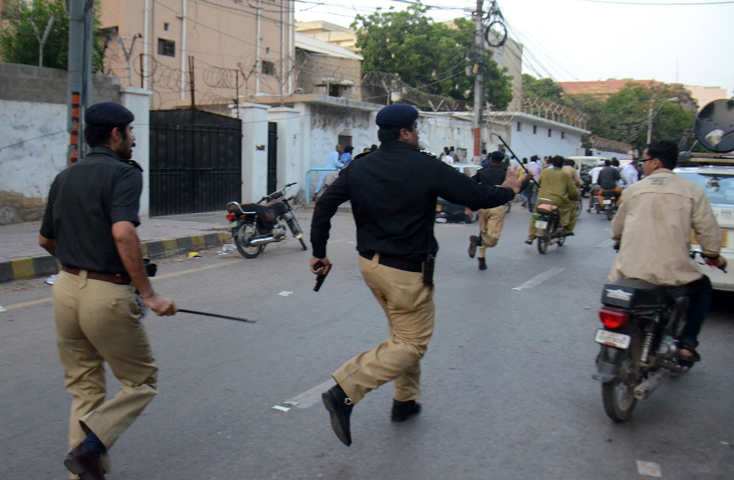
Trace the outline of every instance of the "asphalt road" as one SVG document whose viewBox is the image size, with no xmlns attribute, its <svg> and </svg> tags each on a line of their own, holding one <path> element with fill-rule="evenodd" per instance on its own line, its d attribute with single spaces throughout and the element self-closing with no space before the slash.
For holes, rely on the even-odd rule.
<svg viewBox="0 0 734 480">
<path fill-rule="evenodd" d="M 183 307 L 257 319 L 254 325 L 183 314 L 166 318 L 151 316 L 145 320 L 159 365 L 159 395 L 112 449 L 113 479 L 391 479 L 643 479 L 638 461 L 657 463 L 664 479 L 734 479 L 734 315 L 732 294 L 716 295 L 713 309 L 700 337 L 703 361 L 686 376 L 669 381 L 638 406 L 630 422 L 614 425 L 603 412 L 599 384 L 591 378 L 598 346 L 593 342 L 601 289 L 614 257 L 605 217 L 584 212 L 575 235 L 563 248 L 551 247 L 545 256 L 524 244 L 530 215 L 516 206 L 508 216 L 499 246 L 488 251 L 488 271 L 481 272 L 467 254 L 468 236 L 477 230 L 476 225 L 435 225 L 440 246 L 436 277 L 437 327 L 423 364 L 424 411 L 404 424 L 390 423 L 391 384 L 369 393 L 352 414 L 353 447 L 344 447 L 334 435 L 319 397 L 334 370 L 352 356 L 381 342 L 388 333 L 382 310 L 361 279 L 355 247 L 355 227 L 350 215 L 336 214 L 328 254 L 335 266 L 319 293 L 312 292 L 315 278 L 308 270 L 310 255 L 292 238 L 282 245 L 271 245 L 254 261 L 211 251 L 196 259 L 167 259 L 161 263 L 154 287 Z M 9 310 L 0 314 L 0 479 L 63 479 L 69 404 L 54 339 L 49 286 L 34 280 L 0 285 L 0 304 Z M 271 408 L 293 398 L 300 403 L 285 413 Z M 300 223 L 308 232 L 310 212 L 298 212 Z M 120 384 L 109 374 L 110 395 Z"/>
</svg>

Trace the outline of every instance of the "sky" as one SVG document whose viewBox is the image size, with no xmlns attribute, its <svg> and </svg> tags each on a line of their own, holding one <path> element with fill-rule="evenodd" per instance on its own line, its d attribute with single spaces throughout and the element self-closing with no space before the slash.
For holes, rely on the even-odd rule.
<svg viewBox="0 0 734 480">
<path fill-rule="evenodd" d="M 726 0 L 615 0 L 611 3 L 601 0 L 499 0 L 498 4 L 506 20 L 510 36 L 524 45 L 523 72 L 539 77 L 550 77 L 557 81 L 583 81 L 631 78 L 657 80 L 662 82 L 726 88 L 728 97 L 734 95 L 734 29 L 731 25 L 734 18 L 734 1 L 721 4 L 709 4 Z M 365 2 L 354 0 L 296 0 L 296 21 L 323 20 L 349 27 L 356 13 L 369 14 L 376 8 L 403 10 L 414 0 L 372 0 Z M 438 6 L 427 13 L 438 22 L 463 16 L 469 18 L 469 11 L 476 8 L 476 0 L 425 0 L 424 5 Z M 669 5 L 672 3 L 698 3 L 698 5 Z M 484 0 L 485 11 L 490 3 Z M 656 2 L 662 5 L 642 5 Z"/>
</svg>

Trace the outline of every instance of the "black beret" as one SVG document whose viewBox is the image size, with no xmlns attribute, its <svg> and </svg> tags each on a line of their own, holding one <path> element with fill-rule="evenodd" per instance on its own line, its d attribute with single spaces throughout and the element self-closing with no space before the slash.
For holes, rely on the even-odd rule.
<svg viewBox="0 0 734 480">
<path fill-rule="evenodd" d="M 505 155 L 501 152 L 500 151 L 496 151 L 491 154 L 491 159 L 497 161 L 502 161 L 505 159 Z"/>
<path fill-rule="evenodd" d="M 130 124 L 134 121 L 134 116 L 132 112 L 120 104 L 115 102 L 104 102 L 95 104 L 90 107 L 86 110 L 85 119 L 87 124 L 111 126 L 122 126 Z"/>
<path fill-rule="evenodd" d="M 380 110 L 376 118 L 376 124 L 382 129 L 390 130 L 388 129 L 400 128 L 408 126 L 412 126 L 413 122 L 418 118 L 419 114 L 418 110 L 412 106 L 404 104 L 393 104 Z"/>
</svg>

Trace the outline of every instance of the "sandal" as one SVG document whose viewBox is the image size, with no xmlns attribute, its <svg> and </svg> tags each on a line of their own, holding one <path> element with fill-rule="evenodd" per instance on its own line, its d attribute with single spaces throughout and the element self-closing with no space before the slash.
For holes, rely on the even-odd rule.
<svg viewBox="0 0 734 480">
<path fill-rule="evenodd" d="M 534 244 L 533 243 L 533 240 L 527 239 L 529 240 L 527 240 L 523 243 L 530 245 Z"/>
<path fill-rule="evenodd" d="M 685 366 L 690 367 L 695 363 L 700 361 L 701 357 L 698 353 L 694 348 L 687 345 L 681 345 L 678 354 L 678 362 L 681 366 Z M 689 356 L 680 354 L 684 351 L 688 352 L 692 355 Z"/>
</svg>

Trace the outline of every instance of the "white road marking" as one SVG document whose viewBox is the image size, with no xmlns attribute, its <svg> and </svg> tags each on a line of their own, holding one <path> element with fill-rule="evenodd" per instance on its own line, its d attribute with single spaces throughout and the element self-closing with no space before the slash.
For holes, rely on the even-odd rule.
<svg viewBox="0 0 734 480">
<path fill-rule="evenodd" d="M 285 405 L 292 405 L 296 408 L 301 409 L 305 409 L 310 407 L 317 403 L 321 398 L 321 394 L 335 385 L 335 381 L 331 379 L 310 389 L 284 402 Z"/>
<path fill-rule="evenodd" d="M 554 267 L 547 271 L 536 276 L 524 283 L 512 289 L 520 291 L 536 287 L 545 281 L 564 270 L 563 268 Z"/>
<path fill-rule="evenodd" d="M 607 240 L 602 242 L 594 247 L 595 248 L 605 248 L 613 245 L 614 244 L 614 240 L 613 239 L 609 239 Z"/>
<path fill-rule="evenodd" d="M 638 461 L 640 460 L 636 461 L 638 473 L 641 475 L 655 477 L 662 477 L 660 466 L 656 463 L 652 462 Z"/>
<path fill-rule="evenodd" d="M 289 408 L 278 405 L 274 405 L 276 406 L 271 407 L 271 409 L 282 412 L 286 413 L 291 410 Z"/>
</svg>

